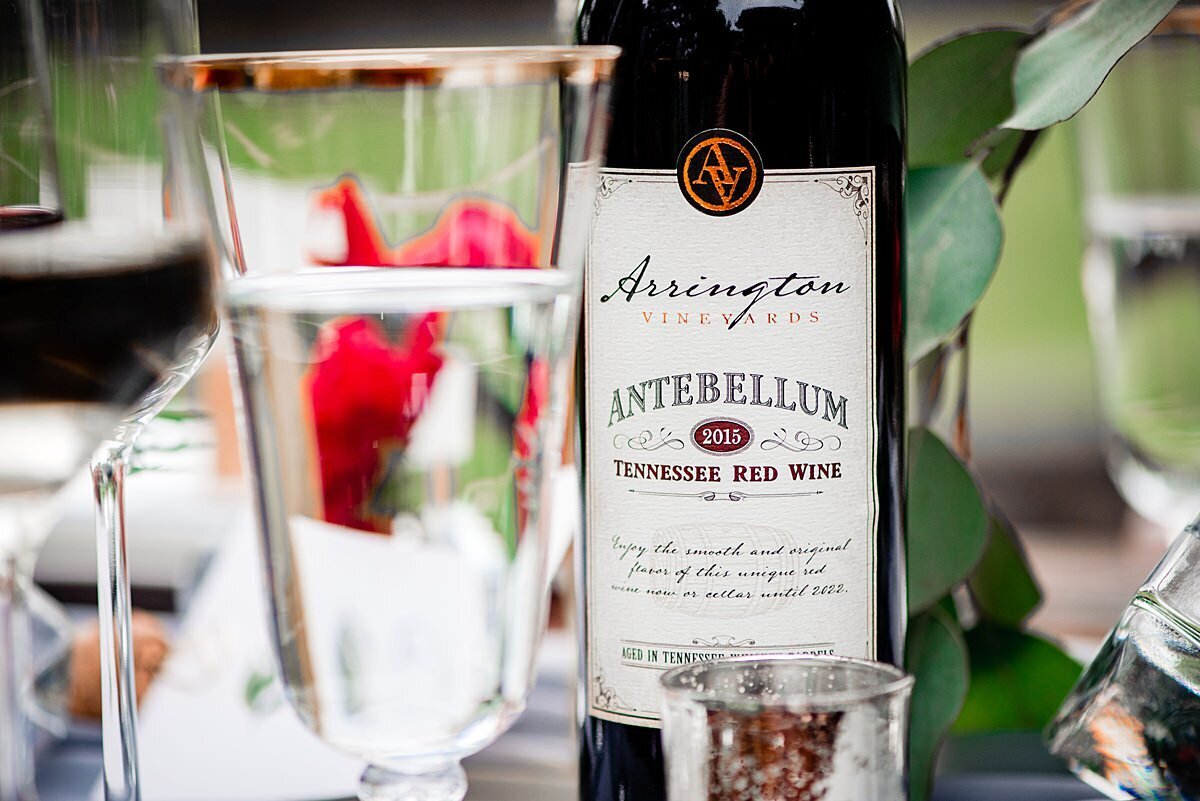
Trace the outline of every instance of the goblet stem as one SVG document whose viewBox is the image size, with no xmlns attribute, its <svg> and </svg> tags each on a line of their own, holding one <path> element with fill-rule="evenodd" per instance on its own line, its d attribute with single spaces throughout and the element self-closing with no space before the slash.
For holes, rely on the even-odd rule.
<svg viewBox="0 0 1200 801">
<path fill-rule="evenodd" d="M 18 559 L 9 555 L 0 566 L 0 801 L 36 801 L 34 756 L 26 707 L 32 664 L 29 620 L 26 599 L 27 583 Z"/>
<path fill-rule="evenodd" d="M 105 798 L 109 801 L 138 801 L 140 794 L 138 775 L 135 690 L 131 622 L 131 608 L 124 519 L 124 486 L 126 467 L 131 448 L 130 443 L 107 442 L 97 451 L 91 466 L 97 527 L 98 591 L 100 630 L 103 726 L 102 731 Z"/>
<path fill-rule="evenodd" d="M 467 790 L 467 777 L 458 761 L 431 763 L 414 763 L 410 771 L 403 766 L 386 768 L 376 765 L 369 766 L 362 776 L 359 791 L 360 801 L 463 801 Z"/>
</svg>

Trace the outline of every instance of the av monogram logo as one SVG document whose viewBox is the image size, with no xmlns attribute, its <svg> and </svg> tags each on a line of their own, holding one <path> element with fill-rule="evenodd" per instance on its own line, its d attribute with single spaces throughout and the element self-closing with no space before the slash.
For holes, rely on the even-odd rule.
<svg viewBox="0 0 1200 801">
<path fill-rule="evenodd" d="M 757 197 L 763 183 L 763 166 L 761 157 L 751 141 L 737 132 L 724 129 L 711 129 L 694 136 L 683 149 L 679 157 L 678 178 L 681 190 L 691 205 L 700 211 L 713 216 L 727 216 L 741 212 L 750 206 Z"/>
</svg>

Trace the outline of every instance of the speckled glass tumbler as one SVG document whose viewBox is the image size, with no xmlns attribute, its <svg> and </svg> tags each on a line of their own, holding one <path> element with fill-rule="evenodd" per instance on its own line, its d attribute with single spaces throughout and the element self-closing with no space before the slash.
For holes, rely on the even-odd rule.
<svg viewBox="0 0 1200 801">
<path fill-rule="evenodd" d="M 850 659 L 797 657 L 770 659 L 747 657 L 690 665 L 663 675 L 664 701 L 663 729 L 669 801 L 904 801 L 907 796 L 907 738 L 909 703 L 914 679 L 892 666 Z"/>
</svg>

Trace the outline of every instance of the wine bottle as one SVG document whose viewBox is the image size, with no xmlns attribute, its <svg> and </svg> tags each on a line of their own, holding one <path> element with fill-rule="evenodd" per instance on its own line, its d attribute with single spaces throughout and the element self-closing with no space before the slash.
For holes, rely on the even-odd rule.
<svg viewBox="0 0 1200 801">
<path fill-rule="evenodd" d="M 620 45 L 608 166 L 602 172 L 586 275 L 581 386 L 582 455 L 587 511 L 581 566 L 583 632 L 581 794 L 586 801 L 661 801 L 665 797 L 660 736 L 658 680 L 663 670 L 688 662 L 736 655 L 831 654 L 899 663 L 905 618 L 903 553 L 905 376 L 903 294 L 906 52 L 896 0 L 584 0 L 578 30 L 580 43 Z"/>
</svg>

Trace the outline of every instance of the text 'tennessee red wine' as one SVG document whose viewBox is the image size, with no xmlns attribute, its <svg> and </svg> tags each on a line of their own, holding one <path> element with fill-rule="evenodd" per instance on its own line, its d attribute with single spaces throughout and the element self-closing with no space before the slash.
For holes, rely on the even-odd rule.
<svg viewBox="0 0 1200 801">
<path fill-rule="evenodd" d="M 621 46 L 608 167 L 602 171 L 586 279 L 581 418 L 587 511 L 582 563 L 584 663 L 581 792 L 586 801 L 662 801 L 665 796 L 659 725 L 658 680 L 663 670 L 691 662 L 736 655 L 829 654 L 898 662 L 902 652 L 904 609 L 903 524 L 904 426 L 903 221 L 906 55 L 896 0 L 586 0 L 578 26 L 581 43 Z"/>
</svg>

